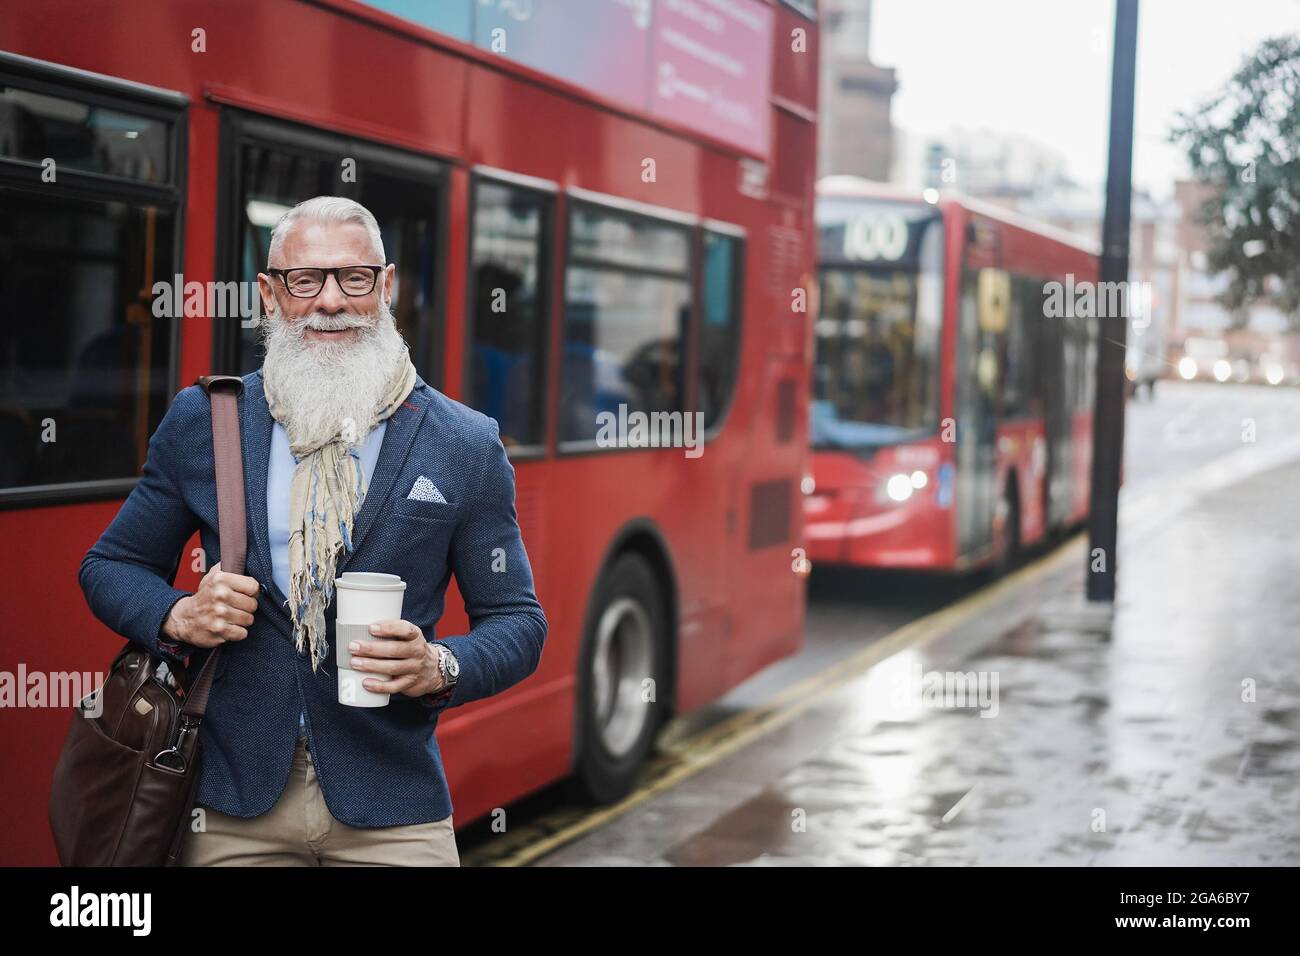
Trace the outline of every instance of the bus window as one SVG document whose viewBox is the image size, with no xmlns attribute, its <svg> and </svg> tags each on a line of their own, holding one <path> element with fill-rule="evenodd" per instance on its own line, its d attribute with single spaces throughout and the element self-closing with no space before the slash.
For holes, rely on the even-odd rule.
<svg viewBox="0 0 1300 956">
<path fill-rule="evenodd" d="M 738 371 L 741 311 L 739 301 L 740 292 L 739 275 L 742 245 L 739 239 L 706 230 L 703 237 L 703 263 L 701 299 L 702 310 L 697 381 L 699 411 L 703 412 L 704 428 L 709 429 L 719 423 L 731 399 Z"/>
<path fill-rule="evenodd" d="M 821 205 L 818 212 L 822 264 L 820 314 L 815 326 L 817 343 L 812 414 L 813 448 L 866 450 L 931 433 L 938 428 L 941 336 L 943 316 L 943 225 L 934 207 L 854 202 Z"/>
<path fill-rule="evenodd" d="M 1021 303 L 1016 293 L 1018 277 L 1009 275 L 1006 286 L 1007 304 L 1007 322 L 996 346 L 998 365 L 1002 372 L 998 415 L 1000 420 L 1013 419 L 1024 415 L 1026 406 L 1024 360 L 1025 332 Z"/>
<path fill-rule="evenodd" d="M 1081 340 L 1081 352 L 1080 371 L 1082 378 L 1080 399 L 1077 408 L 1079 412 L 1091 412 L 1095 402 L 1096 366 L 1098 346 L 1099 324 L 1097 317 L 1089 316 L 1081 322 L 1079 332 Z"/>
<path fill-rule="evenodd" d="M 287 210 L 298 202 L 316 195 L 336 193 L 335 176 L 324 158 L 305 152 L 249 141 L 241 146 L 239 157 L 239 182 L 243 191 L 237 202 L 238 237 L 238 281 L 256 284 L 258 273 L 267 268 L 267 256 L 272 229 Z M 243 375 L 261 366 L 259 329 L 250 316 L 213 318 L 215 324 L 224 325 L 229 334 L 237 331 L 237 354 L 234 372 Z"/>
<path fill-rule="evenodd" d="M 235 205 L 231 277 L 250 284 L 266 268 L 270 234 L 280 217 L 298 202 L 319 195 L 339 195 L 358 201 L 372 212 L 380 224 L 386 259 L 397 266 L 391 308 L 398 327 L 411 349 L 411 357 L 422 377 L 433 386 L 441 381 L 435 284 L 438 271 L 436 213 L 439 206 L 442 168 L 434 161 L 354 140 L 235 114 L 228 120 L 230 133 L 239 141 Z M 214 318 L 224 332 L 216 350 L 224 357 L 215 364 L 245 375 L 260 366 L 262 357 L 259 327 L 250 316 Z M 340 175 L 347 161 L 354 175 Z"/>
<path fill-rule="evenodd" d="M 0 497 L 18 501 L 126 492 L 144 462 L 149 440 L 173 392 L 171 365 L 175 328 L 172 317 L 155 312 L 154 283 L 172 280 L 178 253 L 176 211 L 181 193 L 172 154 L 182 109 L 140 104 L 140 114 L 126 98 L 119 109 L 81 103 L 75 90 L 56 96 L 25 91 L 21 78 L 0 77 L 0 117 L 4 118 L 0 149 L 0 295 L 10 311 L 0 334 Z"/>
<path fill-rule="evenodd" d="M 502 443 L 508 448 L 538 446 L 544 444 L 544 381 L 547 303 L 545 258 L 543 252 L 549 216 L 549 197 L 539 192 L 484 180 L 476 183 L 473 204 L 471 315 L 471 350 L 467 386 L 472 406 L 498 421 Z"/>
<path fill-rule="evenodd" d="M 566 276 L 560 408 L 560 441 L 589 442 L 596 438 L 602 411 L 619 415 L 621 405 L 626 412 L 682 411 L 682 345 L 691 303 L 690 234 L 687 228 L 578 203 L 570 218 L 570 254 Z"/>
<path fill-rule="evenodd" d="M 1041 305 L 1044 280 L 1022 276 L 1013 276 L 1011 290 L 1011 320 L 1006 347 L 1006 382 L 1004 396 L 1003 417 L 1010 418 L 1028 415 L 1040 417 L 1043 413 L 1042 368 L 1039 359 L 1043 317 Z"/>
<path fill-rule="evenodd" d="M 408 344 L 412 361 L 425 381 L 435 386 L 441 382 L 441 324 L 438 320 L 437 282 L 442 263 L 438 248 L 436 215 L 439 204 L 440 179 L 435 175 L 412 175 L 405 170 L 388 170 L 362 157 L 359 161 L 358 188 L 354 198 L 374 214 L 380 226 L 386 259 L 396 266 L 390 307 L 398 329 Z"/>
<path fill-rule="evenodd" d="M 0 82 L 0 114 L 4 119 L 4 135 L 0 137 L 0 156 L 40 164 L 48 158 L 54 161 L 55 183 L 59 171 L 75 170 L 152 184 L 165 184 L 171 180 L 171 124 L 158 119 L 82 103 L 76 98 L 32 92 L 14 83 Z"/>
</svg>

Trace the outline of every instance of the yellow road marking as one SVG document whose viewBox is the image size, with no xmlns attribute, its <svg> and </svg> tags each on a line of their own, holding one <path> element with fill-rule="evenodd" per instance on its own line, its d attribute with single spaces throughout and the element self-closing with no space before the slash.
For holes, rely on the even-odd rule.
<svg viewBox="0 0 1300 956">
<path fill-rule="evenodd" d="M 912 621 L 848 657 L 784 689 L 766 705 L 750 709 L 692 737 L 651 764 L 646 775 L 652 778 L 614 805 L 586 812 L 576 821 L 568 823 L 517 850 L 492 859 L 489 852 L 467 854 L 466 865 L 472 865 L 474 857 L 482 856 L 486 865 L 523 866 L 608 823 L 790 721 L 872 667 L 906 648 L 924 647 L 1021 586 L 1048 575 L 1086 545 L 1087 533 L 1080 532 L 1037 560 L 945 608 Z M 571 810 L 556 815 L 566 818 L 572 815 Z"/>
</svg>

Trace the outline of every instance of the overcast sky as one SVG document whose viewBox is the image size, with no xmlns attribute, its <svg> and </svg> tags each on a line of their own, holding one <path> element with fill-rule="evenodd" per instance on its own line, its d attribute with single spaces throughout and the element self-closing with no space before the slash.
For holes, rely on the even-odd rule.
<svg viewBox="0 0 1300 956">
<path fill-rule="evenodd" d="M 872 60 L 896 68 L 899 87 L 893 102 L 894 125 L 913 133 L 941 133 L 953 127 L 986 128 L 1022 134 L 1064 152 L 1071 175 L 1088 185 L 1104 183 L 1114 0 L 875 0 L 871 30 Z M 1139 21 L 1134 182 L 1161 197 L 1172 194 L 1172 181 L 1188 173 L 1179 149 L 1164 142 L 1176 110 L 1189 109 L 1213 93 L 1235 71 L 1244 56 L 1266 37 L 1300 32 L 1300 0 L 1141 0 Z"/>
</svg>

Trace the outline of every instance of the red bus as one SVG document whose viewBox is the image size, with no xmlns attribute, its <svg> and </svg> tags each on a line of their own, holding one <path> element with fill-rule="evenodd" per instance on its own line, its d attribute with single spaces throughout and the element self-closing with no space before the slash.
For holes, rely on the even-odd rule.
<svg viewBox="0 0 1300 956">
<path fill-rule="evenodd" d="M 448 712 L 437 731 L 461 825 L 549 783 L 570 777 L 597 801 L 627 790 L 664 719 L 706 703 L 801 644 L 805 598 L 791 556 L 802 537 L 801 477 L 806 473 L 809 313 L 792 309 L 793 290 L 815 284 L 813 205 L 817 63 L 815 9 L 808 1 L 736 0 L 695 18 L 679 5 L 581 0 L 558 4 L 325 0 L 179 0 L 142 6 L 55 0 L 12 0 L 0 15 L 0 291 L 10 312 L 0 342 L 0 672 L 19 675 L 19 704 L 0 709 L 0 790 L 7 817 L 0 864 L 54 862 L 46 815 L 49 782 L 74 702 L 36 699 L 30 685 L 104 670 L 120 641 L 91 615 L 77 584 L 78 565 L 131 488 L 170 397 L 206 372 L 247 373 L 259 364 L 255 317 L 236 305 L 265 260 L 270 227 L 289 205 L 318 193 L 351 196 L 375 212 L 399 280 L 393 310 L 424 380 L 496 418 L 516 471 L 518 518 L 551 630 L 539 671 L 507 693 Z M 703 431 L 693 449 L 601 441 L 599 414 L 617 411 L 697 415 Z M 469 623 L 453 587 L 438 633 L 465 633 Z M 177 587 L 197 587 L 196 538 L 180 559 Z"/>
<path fill-rule="evenodd" d="M 805 534 L 812 563 L 948 571 L 1011 563 L 1017 550 L 1085 519 L 1088 505 L 1097 320 L 1074 306 L 1075 292 L 1097 281 L 1098 249 L 1069 234 L 975 200 L 916 196 L 852 177 L 828 177 L 818 183 L 817 212 L 820 288 L 811 420 L 812 476 L 805 504 Z"/>
</svg>

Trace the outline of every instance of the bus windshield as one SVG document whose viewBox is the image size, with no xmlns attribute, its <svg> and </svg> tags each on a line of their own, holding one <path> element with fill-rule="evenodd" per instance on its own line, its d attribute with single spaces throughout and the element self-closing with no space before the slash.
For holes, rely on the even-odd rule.
<svg viewBox="0 0 1300 956">
<path fill-rule="evenodd" d="M 823 199 L 818 204 L 820 271 L 820 314 L 816 326 L 816 356 L 811 431 L 814 449 L 871 449 L 921 436 L 936 429 L 939 403 L 939 363 L 942 321 L 943 232 L 940 212 L 931 205 Z"/>
</svg>

